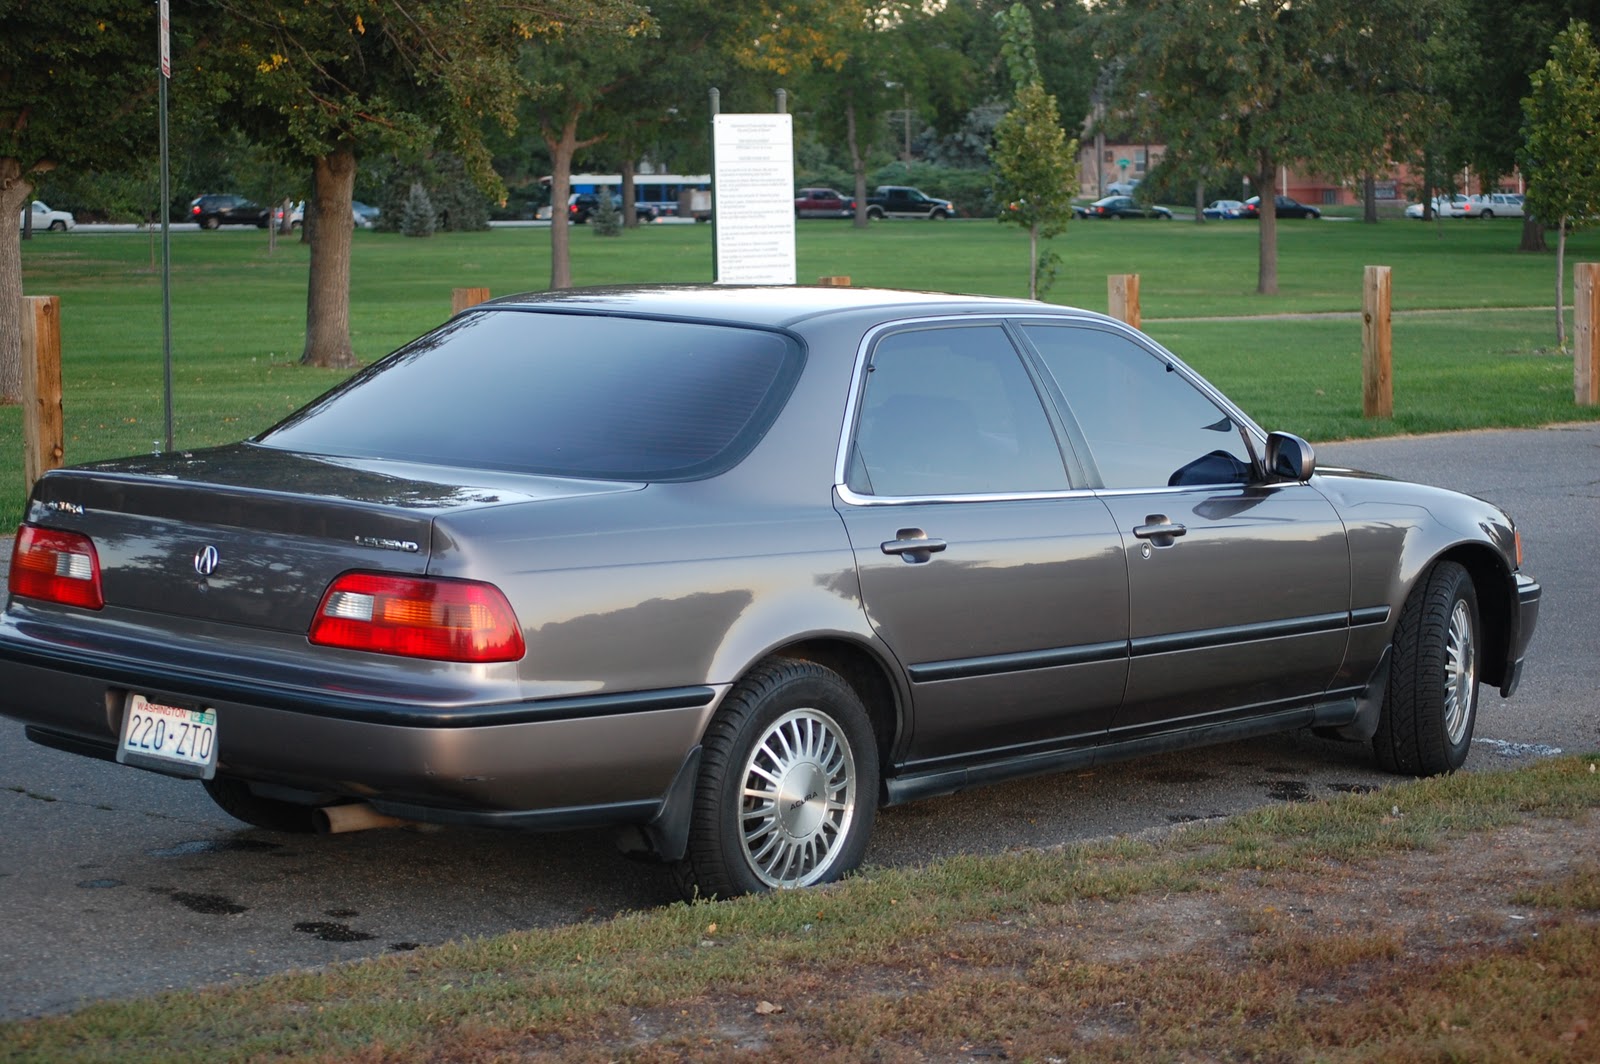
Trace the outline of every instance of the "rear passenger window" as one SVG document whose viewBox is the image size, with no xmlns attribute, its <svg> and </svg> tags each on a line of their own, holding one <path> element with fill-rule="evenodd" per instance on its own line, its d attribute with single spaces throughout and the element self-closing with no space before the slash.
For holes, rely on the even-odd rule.
<svg viewBox="0 0 1600 1064">
<path fill-rule="evenodd" d="M 1124 336 L 1102 329 L 1038 325 L 1024 327 L 1082 430 L 1105 488 L 1122 489 L 1241 483 L 1249 480 L 1252 464 L 1241 426 L 1209 397 L 1152 352 Z"/>
<path fill-rule="evenodd" d="M 879 341 L 872 355 L 857 428 L 848 485 L 862 494 L 905 496 L 1030 492 L 1065 489 L 1069 486 L 1059 448 L 1038 394 L 1010 340 L 998 325 L 933 328 L 894 333 Z"/>
</svg>

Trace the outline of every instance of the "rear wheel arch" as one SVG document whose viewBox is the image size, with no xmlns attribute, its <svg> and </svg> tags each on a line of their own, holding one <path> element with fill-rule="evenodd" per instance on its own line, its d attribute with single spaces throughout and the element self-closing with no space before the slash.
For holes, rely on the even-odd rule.
<svg viewBox="0 0 1600 1064">
<path fill-rule="evenodd" d="M 836 673 L 854 690 L 867 712 L 877 743 L 881 770 L 886 770 L 896 743 L 905 730 L 904 701 L 887 664 L 870 650 L 859 644 L 844 639 L 817 639 L 790 644 L 776 649 L 761 662 L 755 663 L 750 669 L 774 660 L 789 659 L 807 661 L 820 665 Z"/>
</svg>

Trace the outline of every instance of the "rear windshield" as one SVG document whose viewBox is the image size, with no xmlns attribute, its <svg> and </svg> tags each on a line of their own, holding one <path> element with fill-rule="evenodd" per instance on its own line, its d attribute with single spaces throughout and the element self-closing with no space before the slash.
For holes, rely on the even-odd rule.
<svg viewBox="0 0 1600 1064">
<path fill-rule="evenodd" d="M 722 472 L 744 457 L 765 432 L 791 390 L 803 356 L 798 343 L 787 334 L 752 328 L 647 319 L 502 309 L 467 314 L 400 349 L 256 438 L 264 446 L 319 454 L 370 457 L 596 479 L 687 480 Z"/>
</svg>

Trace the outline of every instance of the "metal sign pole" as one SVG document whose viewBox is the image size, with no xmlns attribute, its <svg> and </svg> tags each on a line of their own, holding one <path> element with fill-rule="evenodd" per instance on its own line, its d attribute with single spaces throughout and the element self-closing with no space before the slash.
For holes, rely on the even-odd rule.
<svg viewBox="0 0 1600 1064">
<path fill-rule="evenodd" d="M 160 55 L 159 104 L 160 201 L 162 260 L 162 300 L 165 436 L 165 449 L 170 452 L 174 449 L 173 428 L 173 385 L 171 340 L 169 166 L 168 125 L 168 84 L 171 74 L 169 31 L 169 0 L 158 0 L 159 48 Z"/>
<path fill-rule="evenodd" d="M 716 172 L 715 147 L 715 120 L 720 111 L 720 90 L 712 86 L 709 90 L 709 109 L 712 126 L 710 139 L 711 177 L 712 200 L 711 205 L 712 214 L 710 219 L 711 231 L 712 279 L 714 283 L 718 280 L 719 260 L 716 226 L 716 201 L 717 191 L 715 178 Z"/>
</svg>

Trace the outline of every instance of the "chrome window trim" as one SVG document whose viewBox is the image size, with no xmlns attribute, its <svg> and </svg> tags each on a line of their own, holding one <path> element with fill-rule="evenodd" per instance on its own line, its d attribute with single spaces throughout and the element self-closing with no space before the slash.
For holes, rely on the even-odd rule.
<svg viewBox="0 0 1600 1064">
<path fill-rule="evenodd" d="M 1092 489 L 1072 489 L 1061 491 L 1023 492 L 913 496 L 865 496 L 855 492 L 843 483 L 835 485 L 835 490 L 841 501 L 853 506 L 899 506 L 928 504 L 1039 501 L 1082 498 L 1095 498 L 1099 493 Z"/>
</svg>

